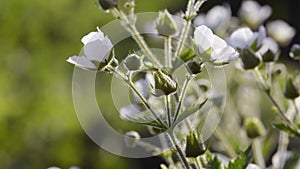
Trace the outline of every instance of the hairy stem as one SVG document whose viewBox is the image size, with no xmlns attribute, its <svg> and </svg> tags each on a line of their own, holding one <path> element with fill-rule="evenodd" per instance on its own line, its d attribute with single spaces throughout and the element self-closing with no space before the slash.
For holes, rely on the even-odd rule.
<svg viewBox="0 0 300 169">
<path fill-rule="evenodd" d="M 171 121 L 172 117 L 171 102 L 171 97 L 168 95 L 166 95 L 165 98 L 166 104 L 167 114 L 168 124 L 170 128 L 172 125 L 172 119 Z"/>
<path fill-rule="evenodd" d="M 180 94 L 177 106 L 175 112 L 174 117 L 174 121 L 173 119 L 174 123 L 177 119 L 179 115 L 179 114 L 182 104 L 184 98 L 189 84 L 193 77 L 192 75 L 187 75 L 187 76 L 184 82 L 181 93 Z"/>
<path fill-rule="evenodd" d="M 264 79 L 258 69 L 255 69 L 254 71 L 256 76 L 258 79 L 258 81 L 262 87 L 263 91 L 264 91 L 271 102 L 277 109 L 279 113 L 279 114 L 282 118 L 284 120 L 289 124 L 292 126 L 290 127 L 294 127 L 294 124 L 286 117 L 285 113 L 279 105 L 273 96 L 271 95 L 270 88 L 265 82 Z"/>
<path fill-rule="evenodd" d="M 174 133 L 167 133 L 168 137 L 169 136 L 171 143 L 176 150 L 178 155 L 179 155 L 179 159 L 181 160 L 182 165 L 184 168 L 185 169 L 191 169 L 191 168 L 188 161 L 185 156 L 182 150 L 178 144 L 174 135 L 172 134 Z"/>
<path fill-rule="evenodd" d="M 128 18 L 122 11 L 117 8 L 112 8 L 111 11 L 114 16 L 118 19 L 119 19 L 124 22 L 127 29 L 131 34 L 136 42 L 146 55 L 153 63 L 154 64 L 159 68 L 163 67 L 162 66 L 150 49 L 144 40 L 144 39 L 140 34 L 135 25 L 135 23 L 132 23 Z"/>
<path fill-rule="evenodd" d="M 167 36 L 165 39 L 165 53 L 166 51 L 165 56 L 165 61 L 166 67 L 172 68 L 172 38 L 171 36 Z"/>
<path fill-rule="evenodd" d="M 221 129 L 218 127 L 215 131 L 215 135 L 223 144 L 227 152 L 230 157 L 235 157 L 237 155 L 231 144 L 229 142 Z"/>
</svg>

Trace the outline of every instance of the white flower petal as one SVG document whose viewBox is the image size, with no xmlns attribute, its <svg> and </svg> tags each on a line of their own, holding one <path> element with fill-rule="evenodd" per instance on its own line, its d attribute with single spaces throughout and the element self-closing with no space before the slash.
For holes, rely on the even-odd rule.
<svg viewBox="0 0 300 169">
<path fill-rule="evenodd" d="M 207 26 L 213 29 L 218 27 L 222 25 L 223 24 L 231 18 L 231 10 L 229 6 L 222 6 L 218 5 L 214 7 L 207 12 L 206 19 Z"/>
<path fill-rule="evenodd" d="M 258 2 L 250 0 L 248 0 L 243 2 L 239 11 L 238 12 L 238 13 L 242 20 L 243 20 L 253 28 L 257 28 L 260 25 L 267 19 L 269 18 L 272 12 L 272 11 L 271 7 L 267 5 L 261 6 L 260 5 Z"/>
<path fill-rule="evenodd" d="M 72 56 L 73 57 L 69 57 L 67 60 L 67 62 L 68 62 L 77 66 L 88 69 L 97 69 L 97 68 L 87 57 L 83 56 Z"/>
<path fill-rule="evenodd" d="M 284 46 L 289 44 L 296 33 L 295 29 L 285 22 L 281 20 L 276 20 L 272 22 L 267 24 L 267 30 L 269 35 L 276 41 L 280 44 Z"/>
<path fill-rule="evenodd" d="M 219 63 L 220 64 L 224 63 L 228 63 L 237 59 L 238 59 L 239 55 L 238 52 L 235 51 L 232 47 L 228 46 L 224 47 L 226 48 L 220 49 L 215 49 L 212 53 L 211 61 L 212 60 L 214 60 L 215 63 Z"/>
<path fill-rule="evenodd" d="M 216 35 L 214 35 L 214 40 L 213 45 L 212 45 L 214 49 L 221 49 L 226 47 L 227 45 L 227 43 L 222 39 Z"/>
<path fill-rule="evenodd" d="M 272 38 L 266 38 L 262 43 L 262 44 L 261 48 L 256 52 L 259 53 L 261 55 L 265 54 L 268 50 L 269 50 L 275 54 L 279 50 L 279 46 L 278 45 Z"/>
<path fill-rule="evenodd" d="M 212 31 L 206 26 L 202 25 L 202 26 L 197 27 L 194 33 L 194 39 L 201 53 L 205 51 L 211 47 L 212 47 L 214 40 L 214 35 Z"/>
<path fill-rule="evenodd" d="M 105 38 L 103 32 L 101 32 L 100 30 L 97 32 L 91 32 L 87 35 L 84 36 L 81 40 L 84 45 L 85 45 L 90 42 L 100 39 L 101 39 L 101 40 Z"/>
<path fill-rule="evenodd" d="M 111 50 L 112 46 L 110 42 L 105 40 L 97 40 L 90 42 L 85 45 L 84 48 L 84 52 L 85 56 L 91 60 L 95 60 L 101 62 L 108 58 Z"/>
<path fill-rule="evenodd" d="M 242 28 L 238 29 L 232 33 L 229 39 L 230 39 L 229 41 L 232 46 L 236 48 L 243 48 L 250 47 L 256 38 L 255 34 L 252 32 L 250 28 L 246 27 L 244 28 Z"/>
</svg>

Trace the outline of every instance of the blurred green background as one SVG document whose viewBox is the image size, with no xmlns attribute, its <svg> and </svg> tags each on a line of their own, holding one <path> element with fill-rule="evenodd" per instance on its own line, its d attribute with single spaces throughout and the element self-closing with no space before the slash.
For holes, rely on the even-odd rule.
<svg viewBox="0 0 300 169">
<path fill-rule="evenodd" d="M 112 16 L 99 10 L 92 0 L 54 0 L 50 1 L 34 0 L 0 0 L 0 7 L 0 95 L 0 169 L 42 169 L 53 165 L 63 168 L 67 168 L 73 165 L 86 169 L 107 168 L 128 168 L 132 169 L 145 168 L 158 168 L 161 159 L 158 157 L 146 159 L 127 159 L 115 156 L 101 149 L 89 139 L 82 129 L 77 119 L 73 106 L 71 89 L 73 66 L 64 61 L 69 57 L 79 53 L 82 46 L 80 39 L 89 32 L 113 20 Z M 182 0 L 136 0 L 137 12 L 153 12 L 167 8 L 173 13 L 185 9 L 186 1 Z M 273 17 L 287 20 L 299 30 L 299 24 L 292 16 L 299 16 L 299 12 L 292 7 L 295 3 L 299 5 L 299 1 L 270 1 L 266 3 L 273 3 L 274 9 Z M 220 4 L 225 1 L 217 1 L 209 0 L 202 10 L 207 11 L 213 4 Z M 235 11 L 242 1 L 230 1 Z M 298 34 L 296 39 L 300 39 Z"/>
</svg>

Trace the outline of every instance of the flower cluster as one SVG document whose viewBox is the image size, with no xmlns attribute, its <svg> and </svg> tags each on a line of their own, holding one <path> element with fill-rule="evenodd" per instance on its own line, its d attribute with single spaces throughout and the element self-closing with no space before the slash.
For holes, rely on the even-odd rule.
<svg viewBox="0 0 300 169">
<path fill-rule="evenodd" d="M 230 6 L 226 4 L 222 6 L 216 6 L 204 14 L 196 14 L 205 0 L 189 0 L 187 9 L 180 24 L 174 20 L 174 16 L 166 10 L 160 12 L 158 16 L 153 22 L 159 40 L 164 41 L 164 63 L 150 48 L 136 27 L 137 16 L 134 12 L 135 4 L 133 0 L 128 1 L 125 5 L 126 13 L 118 7 L 119 3 L 114 0 L 99 0 L 98 4 L 100 8 L 112 14 L 120 21 L 125 30 L 129 32 L 141 50 L 141 52 L 131 52 L 123 61 L 117 60 L 115 54 L 111 40 L 99 28 L 97 32 L 92 32 L 82 38 L 83 50 L 79 56 L 72 56 L 66 60 L 70 63 L 84 69 L 115 74 L 130 90 L 131 100 L 130 104 L 124 106 L 119 110 L 120 118 L 135 123 L 148 126 L 150 133 L 158 133 L 167 132 L 168 138 L 172 144 L 173 149 L 163 155 L 170 163 L 169 168 L 198 168 L 215 165 L 219 168 L 226 165 L 259 168 L 266 168 L 265 160 L 261 158 L 260 142 L 267 133 L 263 123 L 258 117 L 240 117 L 244 120 L 242 128 L 249 142 L 253 142 L 252 147 L 255 155 L 254 160 L 256 164 L 249 164 L 251 156 L 251 148 L 244 152 L 235 160 L 221 164 L 219 155 L 212 155 L 206 142 L 202 140 L 202 136 L 198 129 L 202 127 L 202 120 L 210 112 L 203 108 L 208 103 L 218 100 L 218 104 L 210 104 L 218 112 L 222 111 L 219 105 L 224 101 L 223 96 L 216 94 L 210 83 L 202 83 L 208 81 L 204 70 L 208 66 L 219 69 L 233 62 L 240 63 L 243 73 L 253 72 L 258 80 L 262 90 L 269 99 L 282 119 L 282 123 L 274 124 L 279 129 L 300 137 L 300 128 L 294 113 L 288 115 L 275 98 L 274 84 L 277 78 L 285 78 L 282 94 L 286 100 L 295 103 L 300 94 L 298 82 L 293 77 L 298 76 L 288 72 L 282 77 L 284 66 L 278 62 L 280 54 L 280 47 L 288 45 L 291 41 L 295 34 L 295 30 L 285 22 L 277 20 L 268 23 L 264 26 L 265 21 L 270 17 L 272 10 L 268 5 L 260 6 L 257 2 L 250 0 L 244 1 L 238 13 L 240 19 L 232 16 Z M 290 57 L 296 60 L 300 60 L 300 46 L 295 44 L 289 53 Z M 133 130 L 126 134 L 136 138 L 134 144 L 130 143 L 131 147 L 146 145 L 141 143 L 139 134 Z M 235 151 L 225 139 L 226 148 L 230 156 L 237 156 Z M 196 115 L 199 111 L 203 111 L 194 124 L 190 124 L 189 117 Z M 181 67 L 185 68 L 184 77 L 178 78 L 176 73 Z M 224 136 L 217 131 L 216 137 L 224 142 Z M 245 89 L 241 87 L 236 91 L 237 95 Z M 171 157 L 178 155 L 177 161 Z M 198 156 L 203 164 L 199 165 Z M 177 144 L 177 139 L 184 140 Z M 178 79 L 184 79 L 181 83 Z M 167 168 L 163 164 L 161 168 Z"/>
</svg>

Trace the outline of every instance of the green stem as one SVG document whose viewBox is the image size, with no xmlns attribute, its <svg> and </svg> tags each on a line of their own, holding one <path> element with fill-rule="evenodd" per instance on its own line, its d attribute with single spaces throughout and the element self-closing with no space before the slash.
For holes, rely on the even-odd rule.
<svg viewBox="0 0 300 169">
<path fill-rule="evenodd" d="M 114 16 L 123 21 L 126 25 L 126 26 L 136 42 L 143 51 L 155 65 L 159 68 L 163 67 L 162 66 L 158 60 L 157 60 L 155 56 L 149 48 L 144 39 L 140 34 L 135 25 L 136 24 L 133 24 L 123 12 L 117 8 L 112 8 L 111 11 Z"/>
<path fill-rule="evenodd" d="M 171 36 L 167 36 L 165 39 L 165 53 L 166 51 L 165 57 L 165 61 L 166 67 L 172 68 L 172 38 Z"/>
<path fill-rule="evenodd" d="M 259 71 L 260 70 L 255 69 L 254 71 L 256 76 L 257 76 L 259 82 L 262 87 L 263 91 L 264 91 L 271 102 L 277 109 L 280 115 L 283 119 L 284 120 L 289 124 L 294 127 L 294 124 L 286 117 L 285 112 L 284 112 L 276 101 L 274 97 L 271 95 L 270 88 L 264 81 L 264 79 Z"/>
<path fill-rule="evenodd" d="M 187 75 L 187 76 L 184 82 L 181 93 L 180 94 L 177 106 L 174 114 L 174 118 L 173 122 L 175 122 L 177 119 L 179 115 L 180 110 L 182 105 L 183 100 L 185 96 L 189 83 L 193 77 L 192 75 Z"/>
<path fill-rule="evenodd" d="M 172 119 L 171 121 L 172 117 L 171 104 L 171 97 L 168 95 L 166 95 L 165 98 L 166 102 L 167 116 L 169 127 L 173 126 L 172 125 Z"/>
<path fill-rule="evenodd" d="M 196 165 L 198 169 L 202 169 L 202 167 L 198 159 L 196 158 L 195 157 L 194 162 Z"/>
<path fill-rule="evenodd" d="M 177 143 L 175 136 L 174 137 L 173 133 L 167 133 L 168 137 L 169 136 L 171 143 L 175 148 L 177 152 L 177 154 L 178 154 L 182 164 L 185 169 L 191 169 L 191 168 L 188 161 L 187 160 L 182 150 L 178 144 Z"/>
<path fill-rule="evenodd" d="M 130 88 L 140 99 L 143 103 L 144 105 L 151 113 L 155 118 L 156 121 L 166 129 L 168 128 L 163 122 L 157 115 L 153 109 L 151 107 L 147 101 L 144 97 L 137 89 L 132 82 L 131 79 L 127 78 L 123 73 L 116 69 L 110 66 L 107 66 L 107 69 L 111 70 L 112 72 L 116 73 L 116 75 L 124 81 Z"/>
<path fill-rule="evenodd" d="M 189 21 L 186 21 L 184 26 L 183 31 L 180 37 L 176 50 L 174 55 L 175 57 L 179 57 L 179 56 L 182 51 L 187 38 L 188 33 L 191 25 L 191 20 L 187 20 Z"/>
<path fill-rule="evenodd" d="M 257 164 L 258 164 L 261 169 L 264 169 L 266 165 L 265 164 L 264 158 L 262 152 L 261 142 L 259 138 L 257 138 L 253 140 L 253 144 L 252 147 L 254 155 L 254 159 Z"/>
<path fill-rule="evenodd" d="M 295 114 L 297 118 L 295 119 L 299 119 L 300 117 L 300 111 L 297 106 L 296 99 L 295 99 L 291 102 L 293 102 L 293 106 L 295 107 L 295 111 L 296 113 Z"/>
<path fill-rule="evenodd" d="M 215 135 L 223 144 L 226 150 L 230 157 L 235 157 L 237 155 L 235 151 L 232 146 L 227 139 L 227 138 L 224 134 L 222 130 L 218 127 L 215 131 Z"/>
</svg>

